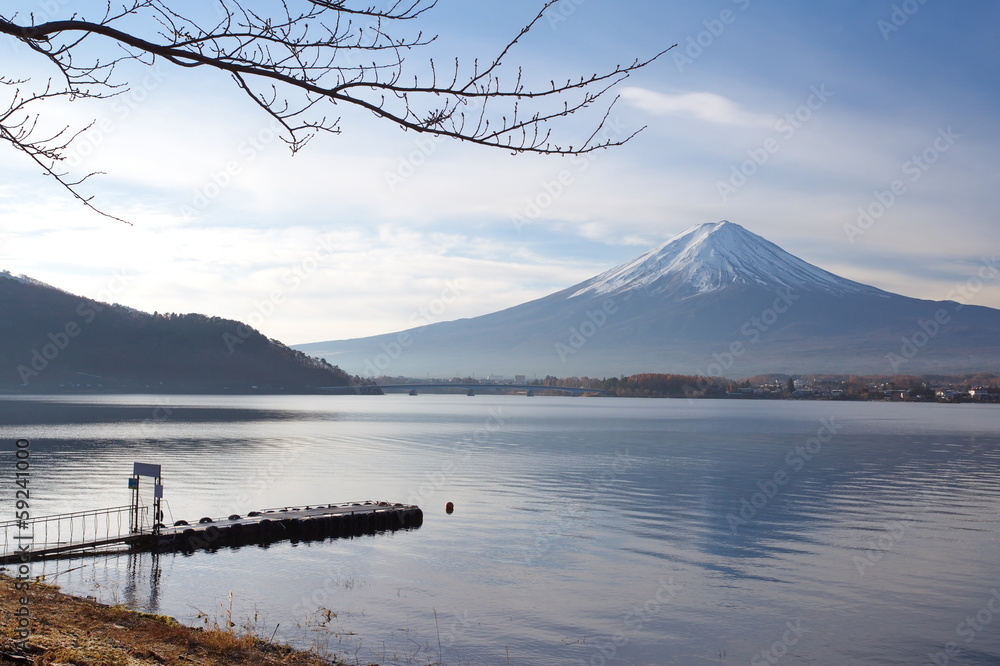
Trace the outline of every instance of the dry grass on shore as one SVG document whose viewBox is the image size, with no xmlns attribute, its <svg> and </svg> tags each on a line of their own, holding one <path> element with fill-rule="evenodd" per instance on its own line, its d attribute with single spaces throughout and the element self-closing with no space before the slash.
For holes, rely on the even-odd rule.
<svg viewBox="0 0 1000 666">
<path fill-rule="evenodd" d="M 21 605 L 22 592 L 15 589 L 15 580 L 0 575 L 0 663 L 15 663 L 49 665 L 61 664 L 115 666 L 178 664 L 203 666 L 216 665 L 240 666 L 282 664 L 309 666 L 328 666 L 333 663 L 316 655 L 273 644 L 248 634 L 240 635 L 236 632 L 190 628 L 169 617 L 142 613 L 119 606 L 110 606 L 64 594 L 54 586 L 32 582 L 28 594 L 28 606 L 31 620 L 31 635 L 23 645 L 19 645 L 16 630 L 18 625 L 16 613 Z"/>
</svg>

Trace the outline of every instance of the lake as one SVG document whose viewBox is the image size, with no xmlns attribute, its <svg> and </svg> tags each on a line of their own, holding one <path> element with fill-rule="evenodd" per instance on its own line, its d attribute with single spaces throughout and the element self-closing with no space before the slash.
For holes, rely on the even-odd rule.
<svg viewBox="0 0 1000 666">
<path fill-rule="evenodd" d="M 421 528 L 352 538 L 180 554 L 118 556 L 35 563 L 33 570 L 70 592 L 176 617 L 191 625 L 232 620 L 263 635 L 362 664 L 909 664 L 1000 664 L 1000 410 L 999 406 L 807 401 L 674 400 L 466 395 L 375 396 L 83 396 L 0 399 L 4 489 L 13 487 L 15 439 L 30 439 L 32 512 L 35 516 L 128 504 L 132 461 L 162 464 L 166 521 L 245 513 L 253 509 L 372 499 L 418 503 L 426 514 Z M 9 489 L 0 508 L 14 518 Z"/>
</svg>

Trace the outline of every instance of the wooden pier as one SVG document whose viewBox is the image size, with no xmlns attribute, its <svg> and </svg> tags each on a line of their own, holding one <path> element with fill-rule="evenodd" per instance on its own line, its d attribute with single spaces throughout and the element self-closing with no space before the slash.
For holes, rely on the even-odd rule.
<svg viewBox="0 0 1000 666">
<path fill-rule="evenodd" d="M 193 525 L 179 520 L 174 526 L 161 528 L 158 534 L 147 534 L 139 547 L 148 550 L 177 550 L 189 552 L 200 549 L 212 549 L 221 547 L 271 543 L 284 540 L 299 541 L 323 540 L 329 538 L 352 537 L 379 532 L 420 527 L 423 521 L 423 512 L 418 506 L 385 502 L 367 501 L 363 502 L 296 507 L 285 507 L 251 512 L 245 516 L 234 515 L 218 520 L 203 518 Z"/>
<path fill-rule="evenodd" d="M 29 517 L 0 523 L 0 564 L 23 563 L 32 560 L 79 556 L 100 553 L 138 551 L 191 551 L 257 544 L 261 545 L 284 540 L 304 541 L 353 536 L 420 527 L 424 514 L 418 506 L 378 501 L 292 506 L 250 512 L 245 515 L 230 515 L 225 518 L 204 517 L 193 523 L 179 519 L 170 526 L 164 525 L 162 467 L 158 465 L 135 462 L 128 483 L 132 498 L 131 505 L 40 517 Z M 152 491 L 152 502 L 145 502 L 140 491 L 141 487 Z"/>
<path fill-rule="evenodd" d="M 180 519 L 172 526 L 141 527 L 136 531 L 113 534 L 106 521 L 99 523 L 92 517 L 103 512 L 118 515 L 124 507 L 86 512 L 95 528 L 77 527 L 75 534 L 67 528 L 60 528 L 60 537 L 54 537 L 55 527 L 45 530 L 45 538 L 34 539 L 34 533 L 41 535 L 40 525 L 53 526 L 66 521 L 79 520 L 81 513 L 68 514 L 35 519 L 29 532 L 31 540 L 22 537 L 4 538 L 4 549 L 0 555 L 0 564 L 15 564 L 28 559 L 32 561 L 100 554 L 146 551 L 160 552 L 169 551 L 193 552 L 197 550 L 267 544 L 282 541 L 316 541 L 331 538 L 354 537 L 381 532 L 417 528 L 423 523 L 423 513 L 418 506 L 386 502 L 366 501 L 362 502 L 275 508 L 249 512 L 246 516 L 232 515 L 222 519 L 203 518 L 192 524 Z M 20 550 L 18 546 L 26 546 L 28 550 Z"/>
</svg>

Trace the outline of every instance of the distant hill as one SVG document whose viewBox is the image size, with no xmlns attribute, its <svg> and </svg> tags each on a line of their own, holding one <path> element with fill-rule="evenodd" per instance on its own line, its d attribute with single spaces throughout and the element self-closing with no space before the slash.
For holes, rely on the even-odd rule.
<svg viewBox="0 0 1000 666">
<path fill-rule="evenodd" d="M 372 337 L 297 345 L 297 349 L 322 357 L 362 376 L 391 375 L 460 377 L 475 374 L 605 377 L 650 372 L 739 377 L 770 373 L 885 374 L 951 374 L 1000 371 L 1000 310 L 954 301 L 931 301 L 905 297 L 842 278 L 793 256 L 776 245 L 732 222 L 697 225 L 632 261 L 556 293 L 496 313 Z"/>
<path fill-rule="evenodd" d="M 37 393 L 88 391 L 123 392 L 158 392 L 309 393 L 324 387 L 349 385 L 352 379 L 341 369 L 270 339 L 240 322 L 197 314 L 151 314 L 78 296 L 26 277 L 0 271 L 0 392 Z"/>
</svg>

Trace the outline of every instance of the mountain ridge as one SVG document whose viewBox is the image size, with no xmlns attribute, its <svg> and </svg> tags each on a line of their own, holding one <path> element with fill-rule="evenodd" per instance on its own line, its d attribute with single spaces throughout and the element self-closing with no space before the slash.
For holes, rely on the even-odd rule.
<svg viewBox="0 0 1000 666">
<path fill-rule="evenodd" d="M 321 386 L 342 386 L 350 383 L 350 377 L 339 369 L 268 338 L 241 322 L 197 314 L 152 314 L 79 296 L 30 278 L 0 271 L 0 372 L 0 391 L 15 393 L 58 393 L 78 391 L 155 392 L 201 393 L 206 392 L 317 392 Z"/>
<path fill-rule="evenodd" d="M 835 293 L 869 293 L 888 296 L 887 292 L 840 277 L 805 262 L 763 238 L 734 223 L 724 220 L 717 223 L 709 223 L 693 226 L 634 260 L 614 268 L 583 283 L 584 287 L 572 295 L 581 295 L 590 291 L 597 293 L 610 293 L 648 283 L 666 282 L 670 285 L 680 281 L 691 285 L 699 293 L 713 291 L 736 282 L 764 285 L 774 284 L 791 289 L 815 288 Z"/>
<path fill-rule="evenodd" d="M 369 337 L 295 345 L 297 349 L 323 357 L 357 375 L 468 376 L 473 374 L 610 376 L 647 372 L 710 374 L 709 367 L 740 377 L 773 372 L 878 374 L 887 371 L 948 374 L 1000 370 L 1000 310 L 952 302 L 914 299 L 843 278 L 806 262 L 735 223 L 723 221 L 694 226 L 634 259 L 553 294 L 489 314 Z M 921 340 L 921 324 L 946 316 L 947 320 L 916 354 L 905 354 L 915 335 Z"/>
</svg>

